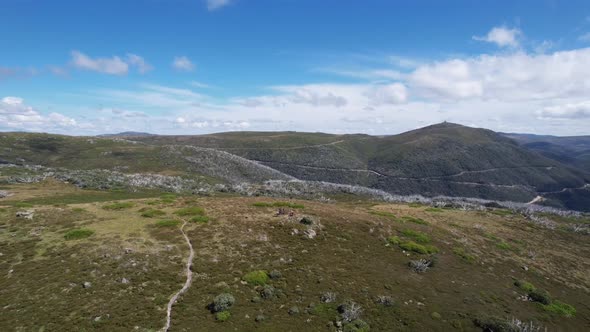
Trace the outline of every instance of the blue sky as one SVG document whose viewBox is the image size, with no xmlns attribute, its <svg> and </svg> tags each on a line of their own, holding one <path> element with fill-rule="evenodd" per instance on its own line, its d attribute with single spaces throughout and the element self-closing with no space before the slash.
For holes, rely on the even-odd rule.
<svg viewBox="0 0 590 332">
<path fill-rule="evenodd" d="M 130 130 L 170 134 L 196 134 L 233 130 L 291 130 L 345 133 L 393 134 L 445 120 L 503 131 L 565 135 L 590 134 L 590 5 L 587 1 L 422 1 L 350 0 L 159 0 L 79 1 L 3 0 L 0 7 L 0 130 L 21 130 L 76 134 L 92 134 Z"/>
</svg>

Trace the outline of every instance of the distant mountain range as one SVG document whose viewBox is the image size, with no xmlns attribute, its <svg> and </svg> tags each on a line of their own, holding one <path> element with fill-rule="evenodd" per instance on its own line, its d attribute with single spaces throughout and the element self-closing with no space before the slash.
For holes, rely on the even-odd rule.
<svg viewBox="0 0 590 332">
<path fill-rule="evenodd" d="M 97 135 L 97 137 L 135 137 L 150 136 L 154 136 L 154 134 L 143 132 L 125 131 L 127 132 L 123 132 L 112 134 L 105 134 Z"/>
<path fill-rule="evenodd" d="M 403 195 L 419 194 L 429 196 L 445 195 L 507 201 L 528 202 L 533 200 L 557 207 L 590 211 L 590 167 L 588 151 L 590 137 L 570 138 L 498 133 L 485 129 L 473 128 L 451 123 L 442 123 L 396 135 L 386 136 L 373 136 L 361 134 L 341 135 L 289 132 L 233 132 L 194 136 L 161 136 L 144 133 L 128 132 L 96 138 L 16 133 L 0 135 L 0 160 L 74 169 L 122 169 L 126 172 L 143 172 L 206 177 L 209 181 L 221 183 L 258 182 L 271 179 L 320 181 L 366 187 Z M 125 137 L 135 142 L 109 140 L 113 137 Z"/>
</svg>

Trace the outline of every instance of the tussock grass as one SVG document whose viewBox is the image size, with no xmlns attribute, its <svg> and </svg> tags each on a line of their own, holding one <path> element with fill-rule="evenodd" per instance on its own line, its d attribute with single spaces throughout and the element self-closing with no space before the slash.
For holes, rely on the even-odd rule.
<svg viewBox="0 0 590 332">
<path fill-rule="evenodd" d="M 429 224 L 427 222 L 420 218 L 418 218 L 410 216 L 404 216 L 403 218 L 402 216 L 402 220 L 413 223 L 418 224 L 425 225 Z"/>
<path fill-rule="evenodd" d="M 262 270 L 255 270 L 257 271 L 252 271 L 243 276 L 243 280 L 250 284 L 255 285 L 261 286 L 265 285 L 268 281 L 269 277 L 266 271 Z"/>
<path fill-rule="evenodd" d="M 407 241 L 399 244 L 400 248 L 404 249 L 403 250 L 415 252 L 421 254 L 431 254 L 436 253 L 440 250 L 434 246 L 430 245 L 425 245 L 419 244 L 413 241 Z"/>
<path fill-rule="evenodd" d="M 108 210 L 121 210 L 130 208 L 134 207 L 134 203 L 130 202 L 116 202 L 118 203 L 114 203 L 103 206 L 103 209 Z"/>
<path fill-rule="evenodd" d="M 75 229 L 67 232 L 64 236 L 65 240 L 75 240 L 80 239 L 87 238 L 94 234 L 94 231 L 89 229 Z"/>
<path fill-rule="evenodd" d="M 174 212 L 174 214 L 182 217 L 183 216 L 194 216 L 203 215 L 205 214 L 205 210 L 203 208 L 199 207 L 186 207 L 188 208 L 183 208 L 178 210 Z"/>
<path fill-rule="evenodd" d="M 563 302 L 556 300 L 551 303 L 547 305 L 542 305 L 542 308 L 547 311 L 557 314 L 564 317 L 573 317 L 575 316 L 577 311 L 576 310 L 573 306 Z"/>
<path fill-rule="evenodd" d="M 370 214 L 378 216 L 387 217 L 393 219 L 397 219 L 396 215 L 390 212 L 382 211 L 373 210 L 369 211 Z"/>
<path fill-rule="evenodd" d="M 210 219 L 209 217 L 205 216 L 196 216 L 192 218 L 191 217 L 190 222 L 195 223 L 208 223 Z"/>
<path fill-rule="evenodd" d="M 421 243 L 425 244 L 430 242 L 430 238 L 427 234 L 409 229 L 405 229 L 400 232 L 403 236 L 410 238 L 419 243 Z"/>
<path fill-rule="evenodd" d="M 141 215 L 142 217 L 151 218 L 166 215 L 166 212 L 162 211 L 163 210 L 152 209 L 148 209 L 141 213 Z"/>
<path fill-rule="evenodd" d="M 155 226 L 158 227 L 172 227 L 176 226 L 180 224 L 180 221 L 171 219 L 166 219 L 168 220 L 160 220 L 155 223 Z"/>
</svg>

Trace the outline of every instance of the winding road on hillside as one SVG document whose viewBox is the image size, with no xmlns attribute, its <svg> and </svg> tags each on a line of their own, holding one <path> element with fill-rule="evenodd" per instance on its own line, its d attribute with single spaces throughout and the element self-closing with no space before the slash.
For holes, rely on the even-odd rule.
<svg viewBox="0 0 590 332">
<path fill-rule="evenodd" d="M 185 221 L 181 227 L 180 230 L 190 250 L 186 265 L 186 280 L 182 288 L 176 293 L 172 296 L 168 303 L 167 308 L 166 324 L 161 331 L 166 332 L 169 330 L 171 322 L 172 307 L 176 302 L 179 296 L 186 292 L 190 288 L 192 281 L 192 263 L 194 256 L 194 250 L 190 241 L 190 240 L 184 231 L 187 221 Z"/>
</svg>

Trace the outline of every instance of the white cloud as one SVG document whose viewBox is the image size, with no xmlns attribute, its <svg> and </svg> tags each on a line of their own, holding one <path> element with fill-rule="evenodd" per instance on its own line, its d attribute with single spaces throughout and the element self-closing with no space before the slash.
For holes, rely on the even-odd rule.
<svg viewBox="0 0 590 332">
<path fill-rule="evenodd" d="M 500 27 L 495 27 L 490 30 L 486 36 L 475 36 L 471 37 L 475 40 L 482 41 L 494 43 L 500 47 L 519 47 L 519 42 L 518 40 L 522 34 L 521 30 L 514 28 L 509 28 L 502 26 Z"/>
<path fill-rule="evenodd" d="M 72 58 L 71 62 L 74 67 L 79 69 L 93 71 L 111 75 L 126 75 L 129 71 L 130 67 L 136 67 L 139 73 L 143 74 L 153 69 L 153 67 L 149 64 L 140 56 L 129 53 L 124 59 L 118 56 L 114 56 L 109 58 L 99 57 L 93 58 L 79 51 L 72 51 L 71 54 Z"/>
<path fill-rule="evenodd" d="M 70 127 L 75 127 L 78 123 L 73 119 L 58 113 L 51 113 L 47 116 L 45 116 L 25 104 L 23 98 L 13 97 L 5 97 L 0 100 L 0 128 L 14 130 L 57 131 Z"/>
<path fill-rule="evenodd" d="M 406 88 L 403 84 L 397 83 L 382 85 L 377 85 L 371 88 L 367 91 L 365 95 L 369 98 L 369 103 L 376 105 L 399 104 L 405 103 L 408 98 L 408 93 Z"/>
<path fill-rule="evenodd" d="M 211 86 L 205 83 L 200 82 L 196 81 L 192 81 L 191 80 L 190 85 L 196 88 L 210 88 Z"/>
<path fill-rule="evenodd" d="M 118 56 L 114 56 L 110 58 L 92 58 L 78 51 L 71 51 L 72 63 L 75 67 L 80 69 L 94 71 L 107 74 L 116 75 L 123 75 L 127 74 L 129 69 L 129 65 Z"/>
<path fill-rule="evenodd" d="M 520 100 L 531 100 L 557 98 L 568 98 L 590 94 L 590 48 L 556 52 L 549 54 L 533 54 L 519 53 L 507 55 L 485 55 L 463 59 L 453 59 L 422 66 L 409 75 L 408 82 L 411 92 L 424 98 L 444 101 L 475 98 L 488 99 L 495 99 L 503 101 Z"/>
<path fill-rule="evenodd" d="M 176 69 L 180 71 L 185 71 L 189 72 L 194 70 L 194 65 L 188 57 L 184 56 L 177 56 L 179 57 L 175 57 L 172 63 L 172 66 Z"/>
<path fill-rule="evenodd" d="M 127 54 L 127 62 L 132 66 L 137 67 L 138 71 L 142 74 L 152 70 L 153 68 L 150 64 L 145 61 L 143 57 L 133 54 L 129 53 L 131 54 Z"/>
<path fill-rule="evenodd" d="M 590 119 L 590 101 L 583 101 L 585 102 L 563 104 L 563 105 L 552 106 L 546 107 L 537 114 L 542 118 L 549 119 Z"/>
<path fill-rule="evenodd" d="M 207 7 L 209 11 L 213 11 L 221 8 L 228 5 L 233 1 L 229 0 L 207 0 Z"/>
</svg>

